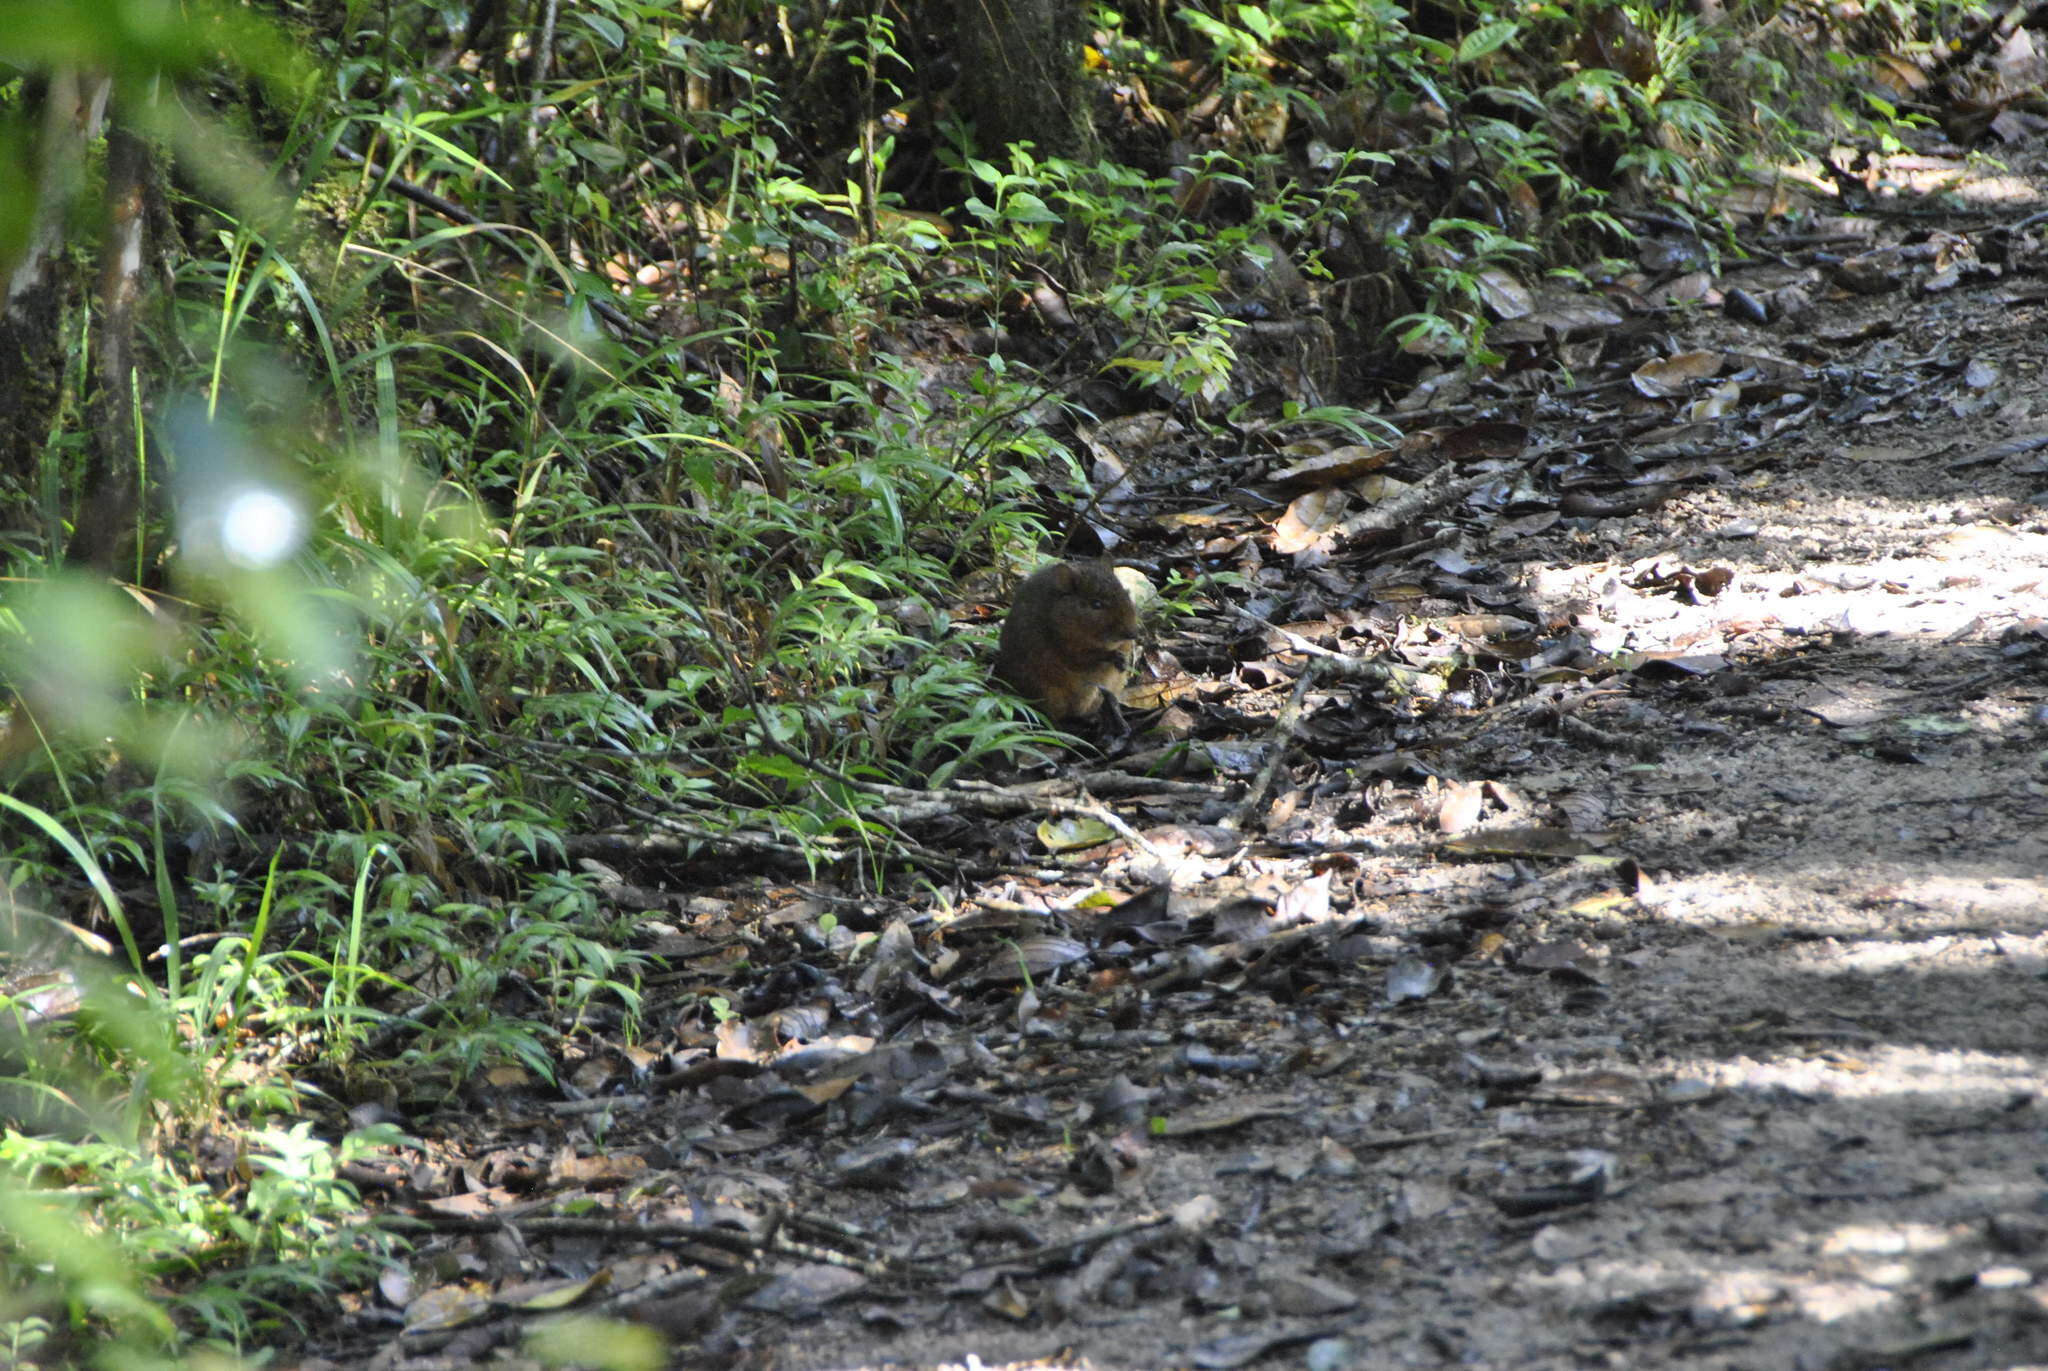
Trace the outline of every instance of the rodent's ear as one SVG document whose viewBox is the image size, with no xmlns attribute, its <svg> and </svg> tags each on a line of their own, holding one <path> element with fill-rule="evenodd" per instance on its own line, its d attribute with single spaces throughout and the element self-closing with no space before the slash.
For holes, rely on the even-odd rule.
<svg viewBox="0 0 2048 1371">
<path fill-rule="evenodd" d="M 1055 566 L 1052 577 L 1053 588 L 1060 595 L 1073 595 L 1081 589 L 1085 578 L 1082 570 L 1076 563 L 1062 562 Z"/>
</svg>

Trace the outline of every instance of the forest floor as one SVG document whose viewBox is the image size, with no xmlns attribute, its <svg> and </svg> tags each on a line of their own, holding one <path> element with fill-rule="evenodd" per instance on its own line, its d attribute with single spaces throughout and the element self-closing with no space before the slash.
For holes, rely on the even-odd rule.
<svg viewBox="0 0 2048 1371">
<path fill-rule="evenodd" d="M 1772 305 L 1769 324 L 1706 308 L 1631 312 L 1567 394 L 1458 396 L 1409 426 L 1524 425 L 1520 452 L 1464 460 L 1458 498 L 1368 551 L 1285 488 L 1261 521 L 1217 494 L 1194 503 L 1195 468 L 1134 460 L 1123 526 L 1175 529 L 1246 580 L 1157 636 L 1171 703 L 1154 720 L 1201 763 L 1164 782 L 1129 764 L 1154 738 L 1047 776 L 1075 806 L 1041 830 L 1012 790 L 914 830 L 967 865 L 921 903 L 796 880 L 647 896 L 649 948 L 674 969 L 648 984 L 648 1036 L 563 1063 L 573 1101 L 510 1073 L 474 1091 L 462 1114 L 412 1122 L 430 1148 L 405 1175 L 360 1176 L 416 1224 L 414 1260 L 320 1340 L 336 1364 L 460 1365 L 506 1347 L 543 1310 L 579 1302 L 660 1328 L 677 1365 L 809 1369 L 893 1366 L 1975 1368 L 2048 1364 L 2048 298 L 2041 145 L 1991 170 L 1928 155 L 1898 173 L 1943 182 L 1959 201 L 1882 197 L 1710 279 Z M 695 1029 L 705 986 L 747 986 L 715 1034 Z M 1357 662 L 1427 666 L 1456 650 L 1464 669 L 1401 681 Z M 1303 683 L 1302 639 L 1337 656 Z"/>
</svg>

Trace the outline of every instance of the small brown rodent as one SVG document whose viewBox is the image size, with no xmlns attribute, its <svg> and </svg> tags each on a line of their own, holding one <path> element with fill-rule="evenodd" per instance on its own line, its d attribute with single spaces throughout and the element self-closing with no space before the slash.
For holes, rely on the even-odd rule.
<svg viewBox="0 0 2048 1371">
<path fill-rule="evenodd" d="M 1109 560 L 1055 563 L 1032 574 L 1019 585 L 1002 628 L 995 675 L 1057 720 L 1083 719 L 1098 713 L 1106 698 L 1113 702 L 1128 676 L 1139 620 L 1131 599 Z"/>
</svg>

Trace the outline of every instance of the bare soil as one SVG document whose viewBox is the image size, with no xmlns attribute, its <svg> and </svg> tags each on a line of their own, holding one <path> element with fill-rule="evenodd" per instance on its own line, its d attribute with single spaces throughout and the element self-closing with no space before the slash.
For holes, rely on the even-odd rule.
<svg viewBox="0 0 2048 1371">
<path fill-rule="evenodd" d="M 1070 760 L 1065 814 L 961 796 L 919 835 L 970 864 L 917 900 L 775 881 L 699 891 L 649 915 L 649 943 L 675 969 L 649 986 L 650 1041 L 592 1044 L 567 1102 L 513 1077 L 479 1091 L 467 1116 L 415 1122 L 433 1142 L 412 1173 L 371 1178 L 421 1223 L 411 1278 L 364 1297 L 330 1348 L 337 1361 L 461 1365 L 511 1341 L 546 1290 L 660 1329 L 673 1365 L 810 1369 L 890 1366 L 1972 1368 L 2048 1365 L 2048 280 L 2037 148 L 1967 181 L 1939 218 L 1905 195 L 1842 218 L 1836 245 L 1785 247 L 1712 280 L 1782 308 L 1764 325 L 1712 309 L 1630 309 L 1628 326 L 1570 356 L 1577 388 L 1477 394 L 1410 426 L 1519 422 L 1527 443 L 1391 536 L 1273 551 L 1276 506 L 1257 513 L 1168 454 L 1131 464 L 1139 498 L 1123 512 L 1155 570 L 1235 567 L 1245 580 L 1161 631 L 1154 727 L 1185 741 L 1178 779 Z M 1697 349 L 1730 359 L 1677 398 L 1644 397 L 1631 371 Z M 1053 854 L 1055 842 L 1107 811 L 1103 842 Z M 1304 642 L 1342 656 L 1303 682 Z M 1734 377 L 1719 419 L 1685 412 Z M 1866 259 L 1860 294 L 1824 254 Z M 1354 670 L 1353 662 L 1416 666 L 1416 679 Z M 711 1023 L 710 991 L 738 1017 Z"/>
</svg>

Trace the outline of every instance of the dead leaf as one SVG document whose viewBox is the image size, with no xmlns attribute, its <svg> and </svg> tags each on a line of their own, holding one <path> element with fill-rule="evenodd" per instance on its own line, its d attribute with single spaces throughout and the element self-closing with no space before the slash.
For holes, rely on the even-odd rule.
<svg viewBox="0 0 2048 1371">
<path fill-rule="evenodd" d="M 1465 781 L 1450 783 L 1444 787 L 1435 820 L 1440 831 L 1446 834 L 1456 834 L 1468 830 L 1478 821 L 1484 802 L 1485 788 L 1482 782 Z"/>
<path fill-rule="evenodd" d="M 467 1285 L 438 1287 L 423 1294 L 405 1308 L 404 1326 L 407 1333 L 416 1334 L 459 1328 L 485 1316 L 491 1308 L 491 1297 L 479 1282 Z"/>
<path fill-rule="evenodd" d="M 1533 314 L 1537 302 L 1526 284 L 1504 267 L 1486 267 L 1475 274 L 1476 289 L 1486 305 L 1499 319 L 1506 320 L 1521 318 Z"/>
<path fill-rule="evenodd" d="M 433 1213 L 452 1218 L 478 1218 L 489 1217 L 506 1208 L 520 1205 L 518 1197 L 502 1187 L 493 1187 L 465 1194 L 438 1198 L 428 1201 L 424 1207 Z"/>
<path fill-rule="evenodd" d="M 1394 1004 L 1427 998 L 1441 983 L 1441 973 L 1436 967 L 1420 958 L 1411 956 L 1402 958 L 1389 967 L 1384 980 L 1388 1001 Z"/>
<path fill-rule="evenodd" d="M 394 1263 L 383 1268 L 376 1281 L 376 1288 L 386 1303 L 396 1308 L 402 1308 L 414 1299 L 415 1291 L 412 1273 L 408 1267 Z"/>
<path fill-rule="evenodd" d="M 523 1282 L 500 1288 L 495 1301 L 501 1307 L 532 1313 L 551 1312 L 572 1307 L 590 1296 L 607 1288 L 611 1282 L 613 1272 L 608 1267 L 600 1268 L 585 1278 L 570 1280 L 550 1280 Z"/>
<path fill-rule="evenodd" d="M 1321 487 L 1341 485 L 1384 467 L 1394 456 L 1394 449 L 1348 445 L 1314 456 L 1269 475 L 1265 483 L 1276 488 L 1278 494 L 1289 495 Z"/>
<path fill-rule="evenodd" d="M 1733 412 L 1743 396 L 1743 388 L 1738 382 L 1730 380 L 1711 388 L 1695 400 L 1685 411 L 1687 421 L 1697 423 L 1721 419 Z"/>
<path fill-rule="evenodd" d="M 1725 360 L 1723 353 L 1706 350 L 1693 350 L 1644 363 L 1631 375 L 1634 386 L 1640 394 L 1650 398 L 1675 398 L 1688 393 L 1695 384 L 1716 375 L 1721 369 Z"/>
<path fill-rule="evenodd" d="M 1222 1215 L 1222 1207 L 1213 1195 L 1201 1194 L 1181 1203 L 1172 1210 L 1172 1222 L 1177 1231 L 1190 1235 L 1197 1235 L 1211 1227 Z"/>
<path fill-rule="evenodd" d="M 827 1303 L 846 1298 L 867 1289 L 868 1280 L 859 1273 L 844 1266 L 814 1264 L 795 1267 L 777 1276 L 740 1302 L 746 1308 L 784 1314 L 811 1312 Z"/>
<path fill-rule="evenodd" d="M 1250 1123 L 1268 1119 L 1293 1118 L 1301 1112 L 1302 1106 L 1290 1097 L 1272 1096 L 1245 1096 L 1213 1106 L 1166 1118 L 1155 1130 L 1160 1137 L 1187 1137 L 1236 1129 Z"/>
<path fill-rule="evenodd" d="M 1569 857 L 1582 855 L 1593 850 L 1590 844 L 1562 829 L 1545 826 L 1490 830 L 1465 838 L 1454 839 L 1446 844 L 1447 850 L 1460 855 L 1545 857 Z"/>
<path fill-rule="evenodd" d="M 1730 663 L 1726 657 L 1715 653 L 1697 653 L 1678 651 L 1655 651 L 1632 654 L 1626 669 L 1656 677 L 1663 673 L 1675 673 L 1694 676 L 1712 674 L 1728 669 Z"/>
<path fill-rule="evenodd" d="M 1349 494 L 1341 489 L 1319 488 L 1297 497 L 1273 527 L 1272 544 L 1274 550 L 1284 555 L 1291 555 L 1307 549 L 1328 538 L 1339 523 L 1349 503 Z"/>
<path fill-rule="evenodd" d="M 1358 1293 L 1341 1283 L 1306 1272 L 1290 1269 L 1283 1269 L 1262 1275 L 1260 1284 L 1270 1301 L 1274 1313 L 1285 1316 L 1316 1316 L 1333 1314 L 1354 1307 L 1359 1301 Z"/>
<path fill-rule="evenodd" d="M 1584 962 L 1592 956 L 1591 949 L 1573 939 L 1559 939 L 1536 944 L 1523 950 L 1517 957 L 1515 963 L 1518 968 L 1532 971 L 1581 970 Z"/>
<path fill-rule="evenodd" d="M 989 1290 L 981 1302 L 982 1307 L 989 1312 L 1013 1321 L 1021 1322 L 1031 1317 L 1035 1307 L 1030 1298 L 1018 1290 L 1006 1275 L 996 1286 Z"/>
<path fill-rule="evenodd" d="M 1005 984 L 1018 983 L 1080 960 L 1088 955 L 1088 946 L 1073 939 L 1047 935 L 1041 935 L 1018 940 L 991 953 L 968 981 L 986 984 Z"/>
<path fill-rule="evenodd" d="M 1614 1071 L 1591 1071 L 1552 1079 L 1528 1096 L 1531 1104 L 1561 1104 L 1579 1107 L 1632 1107 L 1650 1104 L 1654 1093 L 1649 1083 L 1640 1076 Z"/>
<path fill-rule="evenodd" d="M 1571 342 L 1595 337 L 1626 322 L 1625 316 L 1604 299 L 1589 294 L 1549 302 L 1536 313 L 1517 319 L 1504 321 L 1488 333 L 1488 341 L 1504 344 L 1538 345 L 1555 338 Z"/>
<path fill-rule="evenodd" d="M 1190 1349 L 1185 1355 L 1188 1363 L 1205 1371 L 1233 1371 L 1265 1357 L 1274 1352 L 1325 1338 L 1328 1330 L 1310 1328 L 1296 1331 L 1262 1332 L 1218 1337 Z"/>
<path fill-rule="evenodd" d="M 846 1076 L 813 1083 L 801 1083 L 792 1087 L 806 1098 L 819 1105 L 827 1104 L 843 1095 L 858 1079 L 853 1076 Z"/>
<path fill-rule="evenodd" d="M 553 1179 L 564 1184 L 592 1187 L 615 1186 L 640 1177 L 649 1169 L 646 1159 L 636 1154 L 623 1152 L 591 1157 L 570 1156 L 558 1159 L 551 1168 Z"/>
<path fill-rule="evenodd" d="M 1537 627 L 1529 621 L 1505 614 L 1475 614 L 1450 615 L 1436 621 L 1434 626 L 1448 633 L 1470 640 L 1510 638 L 1532 635 Z"/>
</svg>

